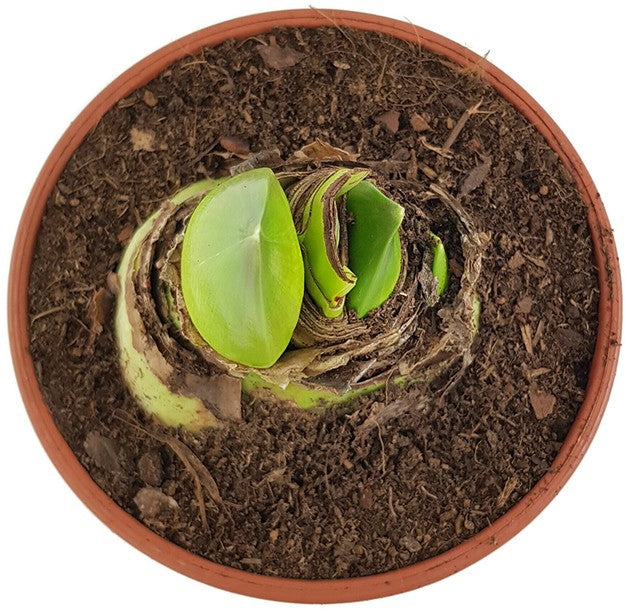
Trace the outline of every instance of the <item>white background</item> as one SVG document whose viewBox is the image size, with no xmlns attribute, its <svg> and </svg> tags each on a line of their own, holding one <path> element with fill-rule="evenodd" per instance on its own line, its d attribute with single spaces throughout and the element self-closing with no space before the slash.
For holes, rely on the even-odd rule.
<svg viewBox="0 0 630 614">
<path fill-rule="evenodd" d="M 152 561 L 113 534 L 84 507 L 62 480 L 46 456 L 29 423 L 14 380 L 3 321 L 0 341 L 2 417 L 0 452 L 0 610 L 4 612 L 203 612 L 251 608 L 259 612 L 307 612 L 324 607 L 277 604 L 238 596 L 194 582 Z M 0 39 L 2 83 L 0 87 L 0 173 L 2 192 L 0 235 L 0 288 L 3 306 L 11 246 L 24 203 L 33 182 L 48 153 L 77 113 L 107 84 L 130 65 L 165 44 L 192 31 L 237 16 L 274 9 L 304 7 L 308 2 L 285 0 L 218 2 L 207 0 L 66 2 L 3 2 L 0 9 Z M 559 123 L 586 163 L 600 191 L 615 231 L 622 265 L 629 266 L 630 220 L 627 213 L 630 172 L 628 113 L 628 20 L 622 16 L 622 2 L 509 2 L 437 0 L 416 1 L 335 0 L 334 7 L 370 12 L 408 20 L 447 36 L 484 55 L 524 86 Z M 412 612 L 630 612 L 627 584 L 630 570 L 628 444 L 630 422 L 627 404 L 630 368 L 623 351 L 616 384 L 599 432 L 582 465 L 552 504 L 516 538 L 482 561 L 441 582 L 410 593 L 361 604 L 327 606 L 330 612 L 399 610 Z"/>
</svg>

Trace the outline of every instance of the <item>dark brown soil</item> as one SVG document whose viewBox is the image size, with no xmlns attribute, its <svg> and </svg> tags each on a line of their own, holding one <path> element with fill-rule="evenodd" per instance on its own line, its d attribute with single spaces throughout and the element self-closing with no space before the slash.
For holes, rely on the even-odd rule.
<svg viewBox="0 0 630 614">
<path fill-rule="evenodd" d="M 316 30 L 280 30 L 273 33 L 279 49 L 258 50 L 270 37 L 228 43 L 182 60 L 110 110 L 73 156 L 50 198 L 39 235 L 30 284 L 31 347 L 42 389 L 60 430 L 93 478 L 119 505 L 165 537 L 216 562 L 263 574 L 307 578 L 358 576 L 395 569 L 443 552 L 487 526 L 527 493 L 548 469 L 581 405 L 596 335 L 598 291 L 585 210 L 574 184 L 542 137 L 509 105 L 479 79 L 431 53 L 384 36 L 328 28 Z M 163 199 L 191 181 L 214 174 L 246 152 L 277 148 L 283 158 L 317 138 L 360 154 L 360 160 L 391 160 L 378 169 L 390 182 L 413 181 L 423 190 L 433 181 L 460 198 L 464 207 L 493 237 L 481 278 L 482 319 L 474 363 L 447 399 L 421 411 L 413 409 L 360 437 L 357 430 L 383 392 L 356 403 L 350 416 L 317 418 L 259 402 L 244 403 L 244 422 L 193 436 L 160 428 L 142 415 L 124 388 L 117 366 L 107 280 L 133 230 Z M 184 442 L 212 474 L 224 503 L 216 505 L 208 495 L 205 504 L 209 531 L 203 527 L 192 477 L 181 462 L 181 448 L 173 436 Z M 445 157 L 443 150 L 463 113 L 481 101 L 479 112 L 470 116 Z M 452 261 L 451 274 L 457 278 L 459 263 Z"/>
</svg>

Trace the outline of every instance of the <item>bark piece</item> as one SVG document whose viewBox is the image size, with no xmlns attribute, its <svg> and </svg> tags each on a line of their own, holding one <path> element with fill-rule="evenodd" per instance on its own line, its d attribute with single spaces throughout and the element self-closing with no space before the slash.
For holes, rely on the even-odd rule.
<svg viewBox="0 0 630 614">
<path fill-rule="evenodd" d="M 248 142 L 244 138 L 237 136 L 225 136 L 220 139 L 219 144 L 227 151 L 231 153 L 238 154 L 248 154 L 250 150 Z"/>
<path fill-rule="evenodd" d="M 375 117 L 376 123 L 384 128 L 389 132 L 393 134 L 398 133 L 399 127 L 400 113 L 397 111 L 390 110 Z"/>
<path fill-rule="evenodd" d="M 84 448 L 86 452 L 99 468 L 112 472 L 117 473 L 121 471 L 121 467 L 118 457 L 118 449 L 115 443 L 110 439 L 95 431 L 90 431 L 84 442 Z"/>
<path fill-rule="evenodd" d="M 97 337 L 102 333 L 113 303 L 113 296 L 104 286 L 96 291 L 91 298 L 87 308 L 87 318 L 89 323 L 90 331 L 88 344 L 91 348 Z"/>
<path fill-rule="evenodd" d="M 552 394 L 547 392 L 542 389 L 533 381 L 529 388 L 529 396 L 531 405 L 537 419 L 542 420 L 551 414 L 556 402 L 556 397 Z"/>
<path fill-rule="evenodd" d="M 318 161 L 349 161 L 354 162 L 359 158 L 358 154 L 352 153 L 340 148 L 334 146 L 320 139 L 316 139 L 315 141 L 306 145 L 293 153 L 289 162 L 309 160 Z"/>
<path fill-rule="evenodd" d="M 466 196 L 482 185 L 482 184 L 490 172 L 492 160 L 489 156 L 483 162 L 472 169 L 462 183 L 460 190 L 460 196 Z"/>
<path fill-rule="evenodd" d="M 155 150 L 155 132 L 148 130 L 142 130 L 135 127 L 132 127 L 130 131 L 130 138 L 133 150 L 136 151 L 146 151 L 151 152 Z"/>
<path fill-rule="evenodd" d="M 257 50 L 265 65 L 269 68 L 280 70 L 284 70 L 297 64 L 306 56 L 290 47 L 286 47 L 267 45 L 258 45 Z"/>
<path fill-rule="evenodd" d="M 430 126 L 424 117 L 417 113 L 414 113 L 410 118 L 410 123 L 414 131 L 418 132 L 422 132 L 430 130 Z"/>
</svg>

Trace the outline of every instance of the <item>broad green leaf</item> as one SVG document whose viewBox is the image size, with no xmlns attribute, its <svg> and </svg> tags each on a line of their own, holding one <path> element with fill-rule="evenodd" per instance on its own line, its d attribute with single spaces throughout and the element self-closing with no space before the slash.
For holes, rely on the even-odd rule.
<svg viewBox="0 0 630 614">
<path fill-rule="evenodd" d="M 357 275 L 356 284 L 347 296 L 349 305 L 361 319 L 370 311 L 384 303 L 391 294 L 397 282 L 401 267 L 401 246 L 399 234 L 399 228 L 404 215 L 404 209 L 379 191 L 371 182 L 363 181 L 346 194 L 346 207 L 353 219 L 348 231 L 349 253 L 349 266 Z"/>
<path fill-rule="evenodd" d="M 206 342 L 220 354 L 229 359 L 247 366 L 266 368 L 274 364 L 288 345 L 299 316 L 304 290 L 304 265 L 287 198 L 270 168 L 260 168 L 230 178 L 203 199 L 189 220 L 182 247 L 181 268 L 182 293 L 192 322 Z"/>
<path fill-rule="evenodd" d="M 210 178 L 206 178 L 189 185 L 173 195 L 170 199 L 175 205 L 180 205 L 189 200 L 196 197 L 198 198 L 205 195 L 226 180 L 228 178 L 218 178 L 214 179 Z"/>
<path fill-rule="evenodd" d="M 340 228 L 337 199 L 350 190 L 367 175 L 367 171 L 359 170 L 340 169 L 328 175 L 311 195 L 304 209 L 303 224 L 304 230 L 298 235 L 304 256 L 306 287 L 316 303 L 327 317 L 335 317 L 341 314 L 346 294 L 355 286 L 356 276 L 350 268 L 342 263 L 339 254 Z"/>
<path fill-rule="evenodd" d="M 434 244 L 432 249 L 433 255 L 432 271 L 434 276 L 437 278 L 437 295 L 441 296 L 446 288 L 448 281 L 448 264 L 446 252 L 443 244 L 441 240 L 437 235 L 430 233 Z"/>
</svg>

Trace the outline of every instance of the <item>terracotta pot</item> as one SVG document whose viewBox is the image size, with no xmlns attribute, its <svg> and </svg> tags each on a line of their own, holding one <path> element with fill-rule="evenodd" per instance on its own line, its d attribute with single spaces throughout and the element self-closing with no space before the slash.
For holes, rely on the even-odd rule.
<svg viewBox="0 0 630 614">
<path fill-rule="evenodd" d="M 592 441 L 608 399 L 617 364 L 621 326 L 621 294 L 619 265 L 612 233 L 604 208 L 591 178 L 569 141 L 549 116 L 522 88 L 486 60 L 452 41 L 424 29 L 396 20 L 353 12 L 309 9 L 267 13 L 237 19 L 193 33 L 157 51 L 128 70 L 100 93 L 75 120 L 52 151 L 34 185 L 21 220 L 12 257 L 8 302 L 11 349 L 19 386 L 32 423 L 46 451 L 61 474 L 78 496 L 105 524 L 135 547 L 173 569 L 205 583 L 243 594 L 276 600 L 319 603 L 353 601 L 378 597 L 414 589 L 443 578 L 477 561 L 504 543 L 529 523 L 550 502 L 571 475 Z M 56 428 L 39 389 L 29 349 L 27 297 L 30 270 L 35 240 L 48 196 L 72 153 L 105 113 L 118 101 L 153 78 L 171 63 L 208 45 L 216 45 L 229 38 L 243 38 L 267 32 L 276 26 L 305 27 L 328 26 L 333 22 L 358 29 L 379 31 L 413 43 L 419 42 L 426 48 L 441 54 L 457 64 L 474 69 L 536 126 L 576 180 L 588 208 L 588 220 L 594 245 L 600 292 L 598 336 L 584 402 L 569 433 L 550 470 L 522 500 L 490 526 L 458 546 L 441 555 L 396 571 L 354 579 L 307 581 L 262 576 L 215 564 L 189 552 L 158 536 L 115 504 L 96 484 L 80 464 Z"/>
</svg>

